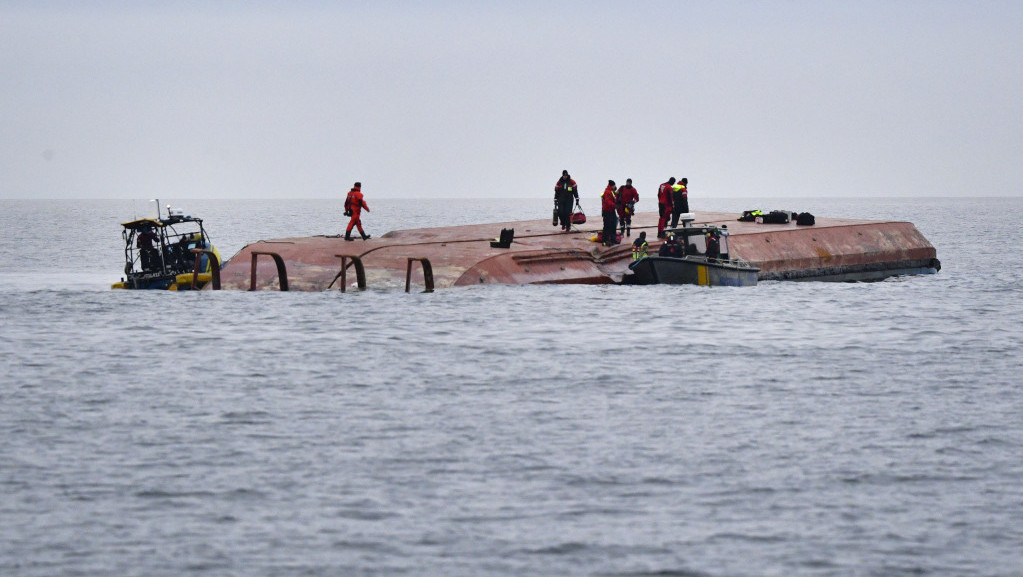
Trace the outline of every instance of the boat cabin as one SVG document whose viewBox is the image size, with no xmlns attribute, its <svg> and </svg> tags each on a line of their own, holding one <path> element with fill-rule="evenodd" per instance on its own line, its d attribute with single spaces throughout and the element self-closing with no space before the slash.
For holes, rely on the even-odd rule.
<svg viewBox="0 0 1023 577">
<path fill-rule="evenodd" d="M 704 257 L 710 260 L 729 260 L 728 235 L 727 225 L 715 226 L 706 225 L 702 226 L 690 226 L 688 222 L 684 222 L 685 226 L 672 229 L 665 229 L 670 239 L 673 235 L 675 240 L 680 246 L 681 256 L 689 256 Z"/>
</svg>

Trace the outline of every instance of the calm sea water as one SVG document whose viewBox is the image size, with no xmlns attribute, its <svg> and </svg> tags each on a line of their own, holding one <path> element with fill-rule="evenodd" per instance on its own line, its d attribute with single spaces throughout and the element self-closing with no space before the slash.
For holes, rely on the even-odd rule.
<svg viewBox="0 0 1023 577">
<path fill-rule="evenodd" d="M 697 210 L 787 209 L 825 216 L 909 220 L 936 246 L 944 268 L 939 274 L 860 284 L 766 282 L 752 288 L 564 286 L 476 287 L 435 292 L 179 293 L 109 291 L 124 265 L 119 223 L 149 210 L 143 201 L 0 201 L 0 576 L 562 575 L 792 576 L 1023 575 L 1023 290 L 1023 202 L 1019 199 L 693 199 Z M 225 258 L 258 238 L 337 233 L 344 222 L 339 201 L 165 201 L 202 217 Z M 365 222 L 373 235 L 400 228 L 536 218 L 549 212 L 549 201 L 373 201 Z"/>
</svg>

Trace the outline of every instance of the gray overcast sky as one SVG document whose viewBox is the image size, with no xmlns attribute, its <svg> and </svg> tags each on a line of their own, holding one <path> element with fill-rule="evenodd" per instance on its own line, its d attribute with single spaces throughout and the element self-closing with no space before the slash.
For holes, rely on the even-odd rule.
<svg viewBox="0 0 1023 577">
<path fill-rule="evenodd" d="M 646 196 L 670 176 L 688 176 L 693 195 L 728 197 L 911 196 L 1018 196 L 1023 188 L 1023 1 L 752 1 L 510 2 L 433 1 L 131 2 L 0 0 L 0 198 L 317 198 L 343 195 L 357 179 L 373 197 L 549 197 L 562 168 L 570 171 L 585 195 L 598 195 L 608 179 L 632 178 Z"/>
</svg>

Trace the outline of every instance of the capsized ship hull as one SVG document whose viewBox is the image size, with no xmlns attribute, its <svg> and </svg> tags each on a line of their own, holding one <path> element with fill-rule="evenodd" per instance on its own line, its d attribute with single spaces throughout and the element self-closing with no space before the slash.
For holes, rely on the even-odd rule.
<svg viewBox="0 0 1023 577">
<path fill-rule="evenodd" d="M 320 291 L 340 288 L 351 289 L 359 285 L 354 256 L 362 264 L 364 285 L 370 289 L 441 288 L 487 284 L 531 284 L 554 283 L 603 284 L 622 283 L 633 261 L 629 244 L 642 229 L 651 240 L 649 251 L 655 254 L 660 243 L 656 238 L 657 213 L 638 213 L 633 218 L 632 237 L 626 237 L 621 245 L 605 247 L 590 240 L 601 227 L 599 223 L 575 227 L 567 233 L 552 225 L 549 219 L 395 231 L 364 241 L 347 242 L 340 236 L 318 236 L 264 240 L 247 245 L 226 263 L 221 272 L 222 288 L 240 290 L 280 290 L 283 270 L 288 290 Z M 887 275 L 940 270 L 935 249 L 911 222 L 818 218 L 815 225 L 738 223 L 738 213 L 696 212 L 695 223 L 728 226 L 731 257 L 743 259 L 759 269 L 758 280 L 863 280 L 856 276 L 872 270 Z M 491 245 L 504 229 L 514 229 L 514 237 L 507 249 Z"/>
</svg>

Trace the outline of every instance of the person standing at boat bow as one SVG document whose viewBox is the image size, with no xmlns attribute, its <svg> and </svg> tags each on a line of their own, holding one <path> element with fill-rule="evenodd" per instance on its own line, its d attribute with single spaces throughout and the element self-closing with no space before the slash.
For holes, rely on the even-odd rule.
<svg viewBox="0 0 1023 577">
<path fill-rule="evenodd" d="M 567 170 L 563 170 L 562 176 L 556 184 L 554 198 L 560 224 L 563 231 L 569 231 L 571 228 L 571 219 L 573 203 L 578 204 L 579 199 L 577 186 L 575 181 L 570 177 Z"/>
<path fill-rule="evenodd" d="M 370 236 L 364 232 L 361 222 L 361 210 L 364 209 L 369 212 L 369 207 L 365 202 L 361 190 L 361 182 L 356 182 L 348 194 L 344 205 L 345 209 L 345 215 L 351 217 L 346 229 L 345 240 L 350 241 L 354 240 L 351 235 L 353 227 L 357 227 L 363 240 L 370 238 Z"/>
</svg>

